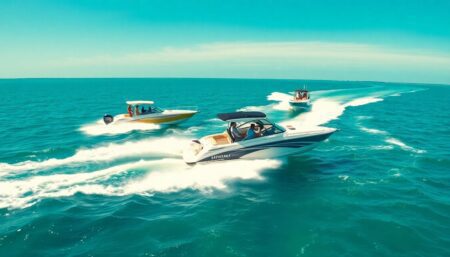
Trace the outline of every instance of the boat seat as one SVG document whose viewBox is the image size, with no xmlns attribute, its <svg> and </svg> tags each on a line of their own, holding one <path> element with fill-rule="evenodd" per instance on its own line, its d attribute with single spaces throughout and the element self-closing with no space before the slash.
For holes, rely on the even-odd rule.
<svg viewBox="0 0 450 257">
<path fill-rule="evenodd" d="M 217 145 L 230 144 L 232 141 L 228 134 L 226 133 L 222 133 L 224 134 L 219 134 L 211 136 L 210 138 L 211 142 L 213 145 Z"/>
<path fill-rule="evenodd" d="M 229 128 L 227 128 L 226 132 L 229 137 L 231 142 L 235 142 L 236 140 L 234 137 L 234 136 L 231 132 L 230 126 Z"/>
</svg>

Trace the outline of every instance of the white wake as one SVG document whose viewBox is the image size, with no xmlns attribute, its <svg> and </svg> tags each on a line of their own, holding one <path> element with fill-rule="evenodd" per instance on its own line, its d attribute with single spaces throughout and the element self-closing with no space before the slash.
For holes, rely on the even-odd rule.
<svg viewBox="0 0 450 257">
<path fill-rule="evenodd" d="M 238 179 L 249 180 L 262 180 L 261 172 L 267 169 L 275 169 L 281 165 L 281 161 L 271 160 L 240 160 L 188 166 L 180 159 L 160 159 L 162 160 L 142 161 L 119 165 L 102 170 L 72 174 L 59 174 L 4 181 L 0 181 L 0 208 L 25 208 L 44 198 L 68 197 L 77 193 L 120 196 L 134 194 L 147 194 L 175 192 L 186 189 L 193 189 L 206 193 L 216 190 L 226 190 L 229 182 Z M 118 183 L 112 183 L 111 178 L 118 175 L 123 180 Z M 137 170 L 142 174 L 131 178 L 128 173 Z"/>
<path fill-rule="evenodd" d="M 46 169 L 64 165 L 91 162 L 110 161 L 128 157 L 143 157 L 151 155 L 154 156 L 181 156 L 183 148 L 190 140 L 186 138 L 176 137 L 165 137 L 167 138 L 150 139 L 132 142 L 128 142 L 121 144 L 113 143 L 88 149 L 79 149 L 74 155 L 67 158 L 59 159 L 54 158 L 43 161 L 27 161 L 14 164 L 0 163 L 0 177 L 11 172 L 25 171 L 30 170 Z"/>
<path fill-rule="evenodd" d="M 125 123 L 111 124 L 107 125 L 101 120 L 97 120 L 99 121 L 82 126 L 79 130 L 85 134 L 93 136 L 106 135 L 110 135 L 123 134 L 128 133 L 132 131 L 142 131 L 160 129 L 160 125 L 147 123 Z"/>
</svg>

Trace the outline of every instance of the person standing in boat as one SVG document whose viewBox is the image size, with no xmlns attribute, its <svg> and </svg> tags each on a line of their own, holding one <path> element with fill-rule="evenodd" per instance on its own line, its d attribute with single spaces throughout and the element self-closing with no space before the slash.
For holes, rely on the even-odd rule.
<svg viewBox="0 0 450 257">
<path fill-rule="evenodd" d="M 133 112 L 131 104 L 130 106 L 129 104 L 127 110 L 130 117 L 134 116 L 133 115 Z"/>
<path fill-rule="evenodd" d="M 140 115 L 139 106 L 140 105 L 136 105 L 135 108 L 135 116 L 136 116 Z"/>
</svg>

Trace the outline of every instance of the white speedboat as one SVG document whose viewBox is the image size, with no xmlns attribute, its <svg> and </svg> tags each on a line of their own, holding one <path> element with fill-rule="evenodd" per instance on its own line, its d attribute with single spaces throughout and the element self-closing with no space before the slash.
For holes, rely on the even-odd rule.
<svg viewBox="0 0 450 257">
<path fill-rule="evenodd" d="M 227 130 L 219 134 L 208 135 L 198 140 L 193 140 L 189 146 L 183 153 L 183 158 L 186 163 L 191 164 L 200 162 L 224 160 L 237 159 L 254 159 L 271 158 L 296 154 L 309 150 L 319 143 L 323 141 L 337 130 L 333 128 L 321 127 L 316 127 L 309 129 L 302 129 L 296 128 L 290 125 L 283 126 L 270 122 L 262 112 L 237 112 L 231 113 L 218 114 L 218 118 L 225 122 L 229 122 L 229 126 Z M 245 135 L 251 126 L 258 127 L 257 137 L 250 139 L 237 139 L 231 131 L 230 125 L 236 122 L 236 127 L 241 134 Z"/>
<path fill-rule="evenodd" d="M 289 103 L 292 108 L 295 109 L 301 110 L 302 109 L 308 109 L 310 106 L 310 97 L 309 92 L 305 89 L 299 89 L 294 92 L 294 94 L 293 98 L 289 100 Z"/>
<path fill-rule="evenodd" d="M 103 120 L 106 124 L 115 124 L 127 122 L 152 123 L 155 124 L 176 124 L 186 120 L 190 118 L 198 112 L 195 110 L 163 110 L 155 106 L 153 101 L 127 101 L 128 109 L 126 114 L 121 114 L 114 116 L 107 114 L 104 115 Z"/>
</svg>

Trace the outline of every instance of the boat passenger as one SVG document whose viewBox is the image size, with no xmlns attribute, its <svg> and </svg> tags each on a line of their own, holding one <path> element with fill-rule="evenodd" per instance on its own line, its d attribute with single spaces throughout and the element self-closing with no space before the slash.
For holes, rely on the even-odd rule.
<svg viewBox="0 0 450 257">
<path fill-rule="evenodd" d="M 233 138 L 235 142 L 240 141 L 243 139 L 244 135 L 237 129 L 236 124 L 237 126 L 236 122 L 231 122 L 230 125 L 230 131 L 231 135 Z"/>
<path fill-rule="evenodd" d="M 257 134 L 255 130 L 255 124 L 252 123 L 250 127 L 247 131 L 247 136 L 246 134 L 245 140 L 253 139 L 253 138 L 257 137 Z"/>
<path fill-rule="evenodd" d="M 139 106 L 140 105 L 136 105 L 135 108 L 135 114 L 136 116 L 140 115 Z"/>
<path fill-rule="evenodd" d="M 127 110 L 130 117 L 134 116 L 133 115 L 133 112 L 131 104 L 130 106 L 129 104 Z"/>
<path fill-rule="evenodd" d="M 143 105 L 141 108 L 141 114 L 145 114 L 146 112 L 145 108 Z"/>
</svg>

